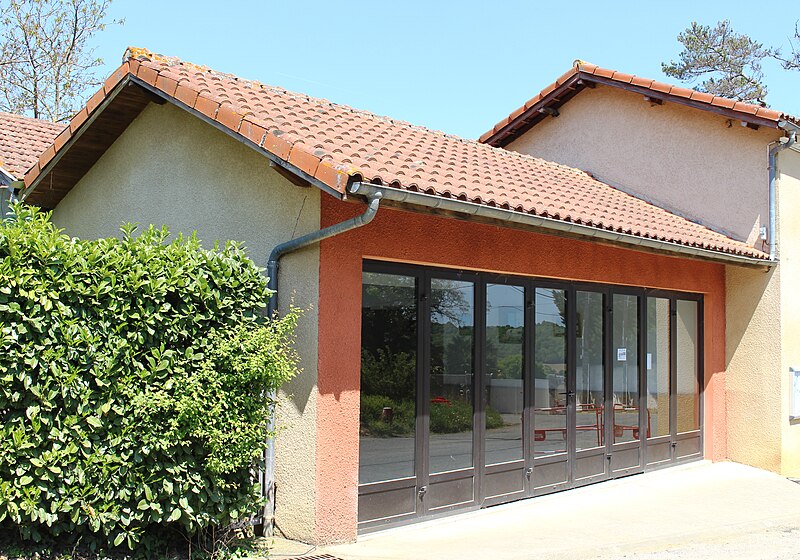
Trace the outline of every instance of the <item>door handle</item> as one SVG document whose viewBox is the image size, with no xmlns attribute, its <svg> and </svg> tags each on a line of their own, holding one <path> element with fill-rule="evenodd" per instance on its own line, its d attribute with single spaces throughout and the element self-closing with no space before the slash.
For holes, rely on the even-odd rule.
<svg viewBox="0 0 800 560">
<path fill-rule="evenodd" d="M 418 491 L 418 495 L 419 499 L 422 499 L 426 493 L 427 491 L 427 486 L 421 486 Z"/>
</svg>

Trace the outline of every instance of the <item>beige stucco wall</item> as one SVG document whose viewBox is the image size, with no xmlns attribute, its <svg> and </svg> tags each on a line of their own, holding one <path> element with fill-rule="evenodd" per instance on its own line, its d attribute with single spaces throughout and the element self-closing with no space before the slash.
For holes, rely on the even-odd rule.
<svg viewBox="0 0 800 560">
<path fill-rule="evenodd" d="M 768 271 L 728 266 L 726 270 L 726 372 L 726 402 L 728 431 L 727 446 L 728 457 L 732 460 L 777 472 L 781 471 L 781 402 L 780 377 L 782 349 L 780 315 L 781 267 Z"/>
<path fill-rule="evenodd" d="M 778 154 L 778 165 L 779 251 L 781 278 L 781 345 L 782 353 L 780 383 L 782 399 L 780 405 L 780 421 L 782 429 L 781 454 L 781 473 L 789 476 L 800 477 L 800 424 L 790 424 L 789 419 L 791 408 L 791 384 L 789 374 L 789 367 L 800 367 L 800 153 L 793 150 L 784 150 Z"/>
<path fill-rule="evenodd" d="M 719 115 L 668 103 L 652 106 L 640 95 L 608 86 L 599 86 L 594 89 L 585 89 L 560 108 L 560 116 L 546 118 L 507 147 L 513 150 L 583 169 L 599 179 L 741 240 L 756 241 L 760 225 L 766 224 L 768 205 L 766 176 L 767 144 L 779 136 L 775 129 L 752 130 Z"/>
<path fill-rule="evenodd" d="M 778 232 L 778 268 L 768 272 L 727 267 L 727 320 L 728 374 L 727 379 L 728 435 L 728 455 L 734 460 L 768 469 L 789 476 L 800 476 L 800 425 L 790 423 L 791 391 L 789 368 L 800 364 L 800 222 L 800 153 L 786 149 L 777 156 Z"/>
<path fill-rule="evenodd" d="M 320 192 L 314 188 L 297 187 L 270 168 L 266 158 L 171 104 L 159 106 L 151 103 L 54 210 L 53 221 L 72 235 L 84 238 L 118 235 L 122 222 L 167 225 L 173 233 L 195 231 L 205 247 L 211 248 L 216 240 L 235 240 L 243 242 L 250 256 L 259 266 L 266 266 L 267 255 L 275 244 L 319 228 Z M 279 530 L 294 538 L 313 540 L 314 531 L 314 496 L 317 357 L 317 308 L 307 306 L 298 326 L 297 341 L 303 373 L 284 388 L 278 422 L 282 429 L 276 444 L 277 523 Z M 281 264 L 281 286 L 287 287 L 279 302 L 284 310 L 293 297 L 299 302 L 318 302 L 319 251 L 315 246 L 285 257 Z"/>
</svg>

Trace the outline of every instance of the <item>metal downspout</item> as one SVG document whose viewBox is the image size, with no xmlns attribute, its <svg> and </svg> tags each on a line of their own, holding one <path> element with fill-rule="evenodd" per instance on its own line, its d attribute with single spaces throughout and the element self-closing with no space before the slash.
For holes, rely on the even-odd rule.
<svg viewBox="0 0 800 560">
<path fill-rule="evenodd" d="M 368 207 L 363 213 L 353 218 L 310 233 L 275 246 L 269 255 L 267 267 L 268 279 L 268 288 L 274 292 L 268 301 L 267 313 L 270 318 L 276 314 L 278 309 L 278 284 L 279 262 L 282 256 L 319 242 L 323 240 L 369 224 L 378 212 L 382 195 L 381 190 L 372 191 L 367 195 Z M 265 458 L 265 467 L 262 480 L 262 494 L 267 498 L 262 523 L 262 533 L 266 536 L 272 536 L 274 521 L 275 491 L 274 478 L 274 471 L 275 451 L 273 438 L 269 438 Z M 274 432 L 274 414 L 270 419 L 268 430 Z M 360 183 L 355 183 L 350 187 L 351 192 L 358 192 Z M 272 401 L 277 396 L 272 392 L 268 396 Z"/>
<path fill-rule="evenodd" d="M 790 147 L 795 144 L 797 132 L 792 129 L 789 133 L 789 137 L 781 138 L 779 142 L 769 148 L 769 234 L 769 253 L 771 262 L 776 260 L 777 246 L 776 242 L 777 230 L 776 186 L 777 174 L 777 153 Z"/>
</svg>

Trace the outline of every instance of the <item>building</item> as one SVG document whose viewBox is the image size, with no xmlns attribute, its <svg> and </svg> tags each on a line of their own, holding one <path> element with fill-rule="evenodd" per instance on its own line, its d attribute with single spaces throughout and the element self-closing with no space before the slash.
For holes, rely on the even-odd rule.
<svg viewBox="0 0 800 560">
<path fill-rule="evenodd" d="M 511 150 L 533 154 L 592 172 L 597 178 L 666 209 L 764 250 L 778 265 L 762 271 L 726 265 L 726 346 L 724 430 L 727 434 L 724 455 L 732 460 L 793 476 L 800 474 L 800 429 L 790 424 L 792 403 L 790 371 L 800 365 L 798 299 L 793 288 L 800 279 L 794 219 L 800 204 L 797 180 L 800 176 L 799 144 L 792 145 L 799 121 L 772 109 L 749 105 L 609 70 L 586 63 L 580 63 L 480 138 L 484 142 Z"/>
<path fill-rule="evenodd" d="M 13 182 L 23 180 L 25 172 L 36 162 L 39 156 L 53 141 L 65 125 L 9 113 L 0 112 L 0 217 L 5 216 L 13 191 L 10 187 Z"/>
<path fill-rule="evenodd" d="M 292 302 L 304 309 L 298 344 L 304 372 L 285 389 L 275 461 L 276 527 L 286 536 L 317 543 L 355 540 L 359 532 L 557 491 L 697 459 L 735 459 L 789 474 L 800 461 L 792 442 L 799 432 L 789 423 L 792 322 L 782 316 L 792 308 L 787 286 L 793 276 L 789 220 L 776 220 L 780 267 L 759 235 L 768 217 L 767 146 L 794 137 L 794 120 L 777 112 L 712 98 L 692 99 L 693 92 L 649 83 L 643 94 L 603 82 L 602 70 L 582 64 L 479 141 L 470 141 L 247 80 L 139 49 L 128 49 L 124 61 L 26 173 L 20 196 L 53 211 L 53 220 L 68 233 L 83 238 L 116 235 L 121 222 L 167 224 L 173 232 L 196 230 L 201 241 L 242 240 L 257 263 L 268 266 L 283 309 Z M 774 150 L 778 191 L 790 190 L 800 174 L 798 154 Z M 708 140 L 686 156 L 684 134 Z M 652 145 L 636 145 L 654 125 L 661 127 Z M 777 208 L 790 212 L 791 195 L 779 197 Z"/>
</svg>

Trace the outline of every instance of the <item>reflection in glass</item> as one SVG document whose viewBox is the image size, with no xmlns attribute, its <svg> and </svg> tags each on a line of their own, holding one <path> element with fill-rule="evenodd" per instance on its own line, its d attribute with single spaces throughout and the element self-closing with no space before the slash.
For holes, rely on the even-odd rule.
<svg viewBox="0 0 800 560">
<path fill-rule="evenodd" d="M 535 293 L 534 406 L 534 439 L 533 446 L 535 455 L 542 455 L 566 452 L 567 429 L 566 402 L 567 381 L 566 376 L 567 351 L 566 332 L 566 294 L 564 290 L 541 288 L 536 288 Z"/>
<path fill-rule="evenodd" d="M 646 357 L 647 389 L 648 437 L 656 437 L 670 435 L 670 429 L 670 308 L 668 299 L 649 297 L 647 301 L 647 353 Z"/>
<path fill-rule="evenodd" d="M 414 277 L 389 274 L 364 272 L 362 286 L 362 349 L 361 372 L 359 479 L 361 484 L 390 480 L 414 475 L 416 398 L 416 368 L 417 326 L 416 282 Z"/>
<path fill-rule="evenodd" d="M 613 342 L 612 346 L 613 382 L 612 386 L 614 419 L 613 430 L 615 443 L 639 440 L 639 399 L 638 368 L 639 364 L 638 349 L 638 297 L 634 295 L 613 294 Z"/>
<path fill-rule="evenodd" d="M 430 354 L 430 411 L 429 468 L 431 473 L 443 472 L 473 466 L 473 418 L 474 332 L 474 286 L 472 282 L 441 279 L 432 279 L 430 299 L 431 327 Z"/>
<path fill-rule="evenodd" d="M 485 463 L 488 465 L 523 459 L 522 434 L 524 327 L 524 288 L 510 285 L 488 284 L 486 288 L 486 367 L 484 381 L 486 431 L 485 436 Z"/>
<path fill-rule="evenodd" d="M 576 450 L 593 448 L 603 445 L 604 439 L 602 418 L 604 401 L 603 329 L 603 295 L 599 293 L 577 291 L 576 297 Z"/>
<path fill-rule="evenodd" d="M 677 300 L 677 346 L 676 358 L 677 378 L 676 388 L 677 410 L 677 429 L 678 433 L 696 430 L 700 428 L 699 415 L 698 358 L 698 305 L 696 301 Z"/>
</svg>

